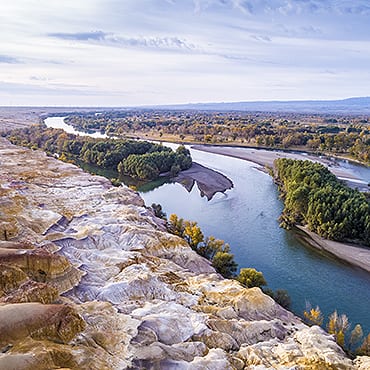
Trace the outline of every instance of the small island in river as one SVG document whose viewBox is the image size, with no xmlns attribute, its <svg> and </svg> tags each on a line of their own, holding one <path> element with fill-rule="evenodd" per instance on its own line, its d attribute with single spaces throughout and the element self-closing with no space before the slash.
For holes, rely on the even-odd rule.
<svg viewBox="0 0 370 370">
<path fill-rule="evenodd" d="M 174 181 L 179 183 L 185 187 L 189 192 L 192 190 L 195 183 L 196 182 L 199 189 L 202 197 L 206 196 L 208 200 L 211 200 L 216 193 L 220 192 L 224 193 L 225 191 L 233 188 L 233 184 L 231 180 L 224 175 L 218 172 L 201 165 L 193 162 L 191 168 L 181 171 L 174 179 Z"/>
</svg>

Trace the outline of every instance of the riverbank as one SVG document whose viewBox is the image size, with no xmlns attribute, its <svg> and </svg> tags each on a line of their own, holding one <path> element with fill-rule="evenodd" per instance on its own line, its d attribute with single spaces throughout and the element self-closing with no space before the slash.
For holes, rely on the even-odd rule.
<svg viewBox="0 0 370 370">
<path fill-rule="evenodd" d="M 309 154 L 292 152 L 280 152 L 269 150 L 248 148 L 219 146 L 197 145 L 191 147 L 200 151 L 218 154 L 250 161 L 264 167 L 273 167 L 274 160 L 278 158 L 286 158 L 299 159 L 303 160 L 308 159 L 322 163 L 327 166 L 338 177 L 346 180 L 348 184 L 352 183 L 353 187 L 361 187 L 368 191 L 367 185 L 347 169 L 339 167 L 336 162 L 325 157 L 319 158 Z M 233 183 L 224 176 L 203 166 L 198 164 L 186 171 L 182 171 L 176 181 L 185 186 L 188 191 L 191 191 L 196 181 L 202 194 L 209 199 L 218 191 L 224 191 L 231 188 Z M 360 247 L 349 246 L 356 249 L 346 248 L 347 244 L 338 243 L 323 239 L 314 234 L 311 238 L 306 237 L 306 242 L 316 248 L 327 251 L 336 257 L 370 272 L 370 253 L 368 258 L 363 258 L 362 252 L 367 250 Z M 351 257 L 352 251 L 356 257 Z M 228 185 L 228 181 L 232 184 Z"/>
<path fill-rule="evenodd" d="M 294 230 L 293 230 L 295 234 L 303 243 L 315 248 L 326 252 L 335 257 L 352 265 L 360 268 L 370 273 L 370 249 L 358 245 L 346 243 L 342 243 L 326 239 L 323 238 L 307 229 L 307 227 L 296 225 Z"/>
<path fill-rule="evenodd" d="M 304 153 L 287 152 L 258 149 L 235 147 L 207 146 L 208 145 L 193 145 L 193 149 L 214 154 L 218 154 L 249 161 L 264 167 L 272 168 L 275 160 L 279 158 L 286 158 L 302 160 L 310 160 L 314 162 L 318 162 L 328 167 L 330 171 L 340 179 L 346 181 L 347 185 L 353 188 L 357 188 L 361 191 L 369 191 L 368 184 L 360 178 L 348 170 L 339 166 L 335 161 L 325 157 L 319 157 Z"/>
<path fill-rule="evenodd" d="M 206 152 L 228 156 L 245 160 L 255 163 L 266 168 L 268 167 L 273 168 L 273 162 L 278 158 L 307 159 L 319 162 L 325 165 L 339 178 L 345 178 L 348 185 L 354 185 L 359 186 L 361 179 L 357 178 L 351 173 L 345 169 L 334 167 L 335 162 L 325 158 L 318 159 L 313 156 L 296 153 L 282 152 L 274 152 L 266 150 L 257 150 L 251 149 L 247 150 L 243 148 L 219 147 L 198 145 L 191 148 Z M 312 247 L 326 252 L 339 259 L 364 270 L 370 273 L 370 249 L 358 245 L 346 243 L 342 243 L 322 238 L 318 235 L 310 231 L 305 227 L 301 226 L 297 226 L 295 233 L 299 240 Z M 365 189 L 368 191 L 367 184 Z"/>
<path fill-rule="evenodd" d="M 183 185 L 190 193 L 193 187 L 196 182 L 202 197 L 206 196 L 208 200 L 211 200 L 216 193 L 219 192 L 224 193 L 225 191 L 233 188 L 233 184 L 231 180 L 224 175 L 218 172 L 196 163 L 194 161 L 190 169 L 179 172 L 179 175 L 173 180 Z"/>
<path fill-rule="evenodd" d="M 272 168 L 274 160 L 278 158 L 287 158 L 316 161 L 325 165 L 340 179 L 344 180 L 351 188 L 357 188 L 361 191 L 369 191 L 368 181 L 365 181 L 352 173 L 348 170 L 338 165 L 336 161 L 326 157 L 318 157 L 314 155 L 302 152 L 284 151 L 263 149 L 247 147 L 227 146 L 194 144 L 192 147 L 193 149 L 211 153 L 219 154 L 250 161 L 258 164 L 264 168 L 268 167 Z M 82 134 L 74 130 L 73 126 L 64 122 L 64 117 L 49 117 L 44 122 L 48 127 L 61 128 L 68 132 Z M 97 132 L 92 134 L 81 133 L 84 135 L 95 137 L 107 137 Z M 143 137 L 144 140 L 150 140 L 155 138 Z M 159 141 L 163 143 L 163 138 Z M 206 188 L 206 185 L 201 185 L 205 188 Z"/>
<path fill-rule="evenodd" d="M 196 182 L 202 196 L 206 196 L 210 201 L 217 192 L 221 192 L 223 193 L 227 190 L 233 187 L 232 181 L 222 174 L 220 173 L 205 167 L 197 163 L 193 163 L 191 168 L 185 171 L 181 171 L 177 177 L 172 180 L 179 183 L 185 187 L 190 192 Z M 75 130 L 73 126 L 64 122 L 64 117 L 50 117 L 45 120 L 46 127 L 59 128 L 69 133 L 76 134 L 82 134 Z M 96 132 L 97 133 L 91 134 L 81 133 L 84 135 L 95 137 L 106 138 L 106 136 Z M 101 171 L 99 168 L 93 168 L 93 172 L 106 176 L 106 170 Z M 92 167 L 91 165 L 79 164 L 82 167 L 90 171 L 88 167 Z"/>
</svg>

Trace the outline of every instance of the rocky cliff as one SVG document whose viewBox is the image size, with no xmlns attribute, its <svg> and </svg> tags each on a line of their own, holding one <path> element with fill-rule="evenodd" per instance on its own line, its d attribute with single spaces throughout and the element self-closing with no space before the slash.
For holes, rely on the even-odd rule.
<svg viewBox="0 0 370 370">
<path fill-rule="evenodd" d="M 291 313 L 283 309 L 257 288 L 245 289 L 238 282 L 221 278 L 206 260 L 197 255 L 183 240 L 167 233 L 161 220 L 157 219 L 144 205 L 138 194 L 125 187 L 113 188 L 108 180 L 87 174 L 75 166 L 48 157 L 43 153 L 13 146 L 4 139 L 0 140 L 0 369 L 9 369 L 184 369 L 366 369 L 370 367 L 369 358 L 348 359 L 331 337 L 318 327 L 308 327 Z"/>
</svg>

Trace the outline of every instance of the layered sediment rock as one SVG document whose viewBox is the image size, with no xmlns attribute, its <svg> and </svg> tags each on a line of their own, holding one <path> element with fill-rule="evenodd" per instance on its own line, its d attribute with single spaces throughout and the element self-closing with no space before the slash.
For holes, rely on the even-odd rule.
<svg viewBox="0 0 370 370">
<path fill-rule="evenodd" d="M 47 157 L 42 153 L 15 147 L 1 138 L 0 143 L 0 240 L 0 327 L 0 368 L 34 369 L 68 368 L 73 369 L 282 369 L 363 369 L 369 361 L 365 356 L 354 361 L 347 358 L 331 337 L 318 327 L 309 328 L 291 313 L 283 309 L 257 288 L 245 289 L 238 282 L 221 278 L 206 260 L 197 255 L 183 240 L 167 233 L 162 223 L 146 208 L 138 194 L 125 187 L 113 188 L 107 179 L 86 174 L 76 167 Z"/>
</svg>

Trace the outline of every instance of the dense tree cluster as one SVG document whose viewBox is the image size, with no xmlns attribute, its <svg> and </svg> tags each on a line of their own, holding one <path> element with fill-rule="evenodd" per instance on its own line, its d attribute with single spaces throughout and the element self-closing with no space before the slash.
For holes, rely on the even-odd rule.
<svg viewBox="0 0 370 370">
<path fill-rule="evenodd" d="M 81 130 L 104 132 L 111 135 L 123 136 L 146 137 L 160 139 L 206 143 L 234 144 L 274 148 L 289 148 L 351 156 L 365 163 L 370 163 L 370 135 L 369 124 L 370 118 L 365 116 L 333 116 L 285 113 L 215 112 L 181 111 L 131 110 L 133 111 L 116 111 L 102 112 L 98 115 L 89 113 L 69 116 L 66 121 Z"/>
<path fill-rule="evenodd" d="M 339 180 L 322 164 L 306 161 L 287 159 L 276 159 L 275 164 L 276 179 L 283 196 L 285 206 L 281 218 L 282 226 L 288 227 L 296 223 L 306 225 L 312 231 L 326 238 L 339 241 L 354 240 L 370 245 L 370 203 L 365 194 L 347 187 Z"/>
<path fill-rule="evenodd" d="M 171 149 L 162 145 L 143 141 L 139 141 L 115 139 L 95 139 L 85 136 L 78 136 L 66 133 L 62 130 L 47 128 L 40 126 L 33 126 L 28 128 L 11 132 L 8 137 L 14 144 L 26 146 L 33 148 L 40 148 L 53 155 L 58 154 L 60 159 L 74 162 L 77 160 L 103 168 L 118 170 L 120 174 L 146 180 L 156 179 L 161 173 L 169 172 L 174 176 L 180 171 L 191 167 L 192 163 L 190 153 L 185 147 L 181 146 L 175 152 Z"/>
<path fill-rule="evenodd" d="M 181 145 L 174 153 L 172 150 L 151 151 L 143 154 L 131 154 L 126 158 L 121 161 L 117 166 L 119 173 L 131 176 L 132 177 L 142 179 L 154 179 L 158 177 L 160 173 L 169 172 L 172 176 L 176 176 L 181 171 L 190 168 L 192 163 L 190 152 Z"/>
</svg>

